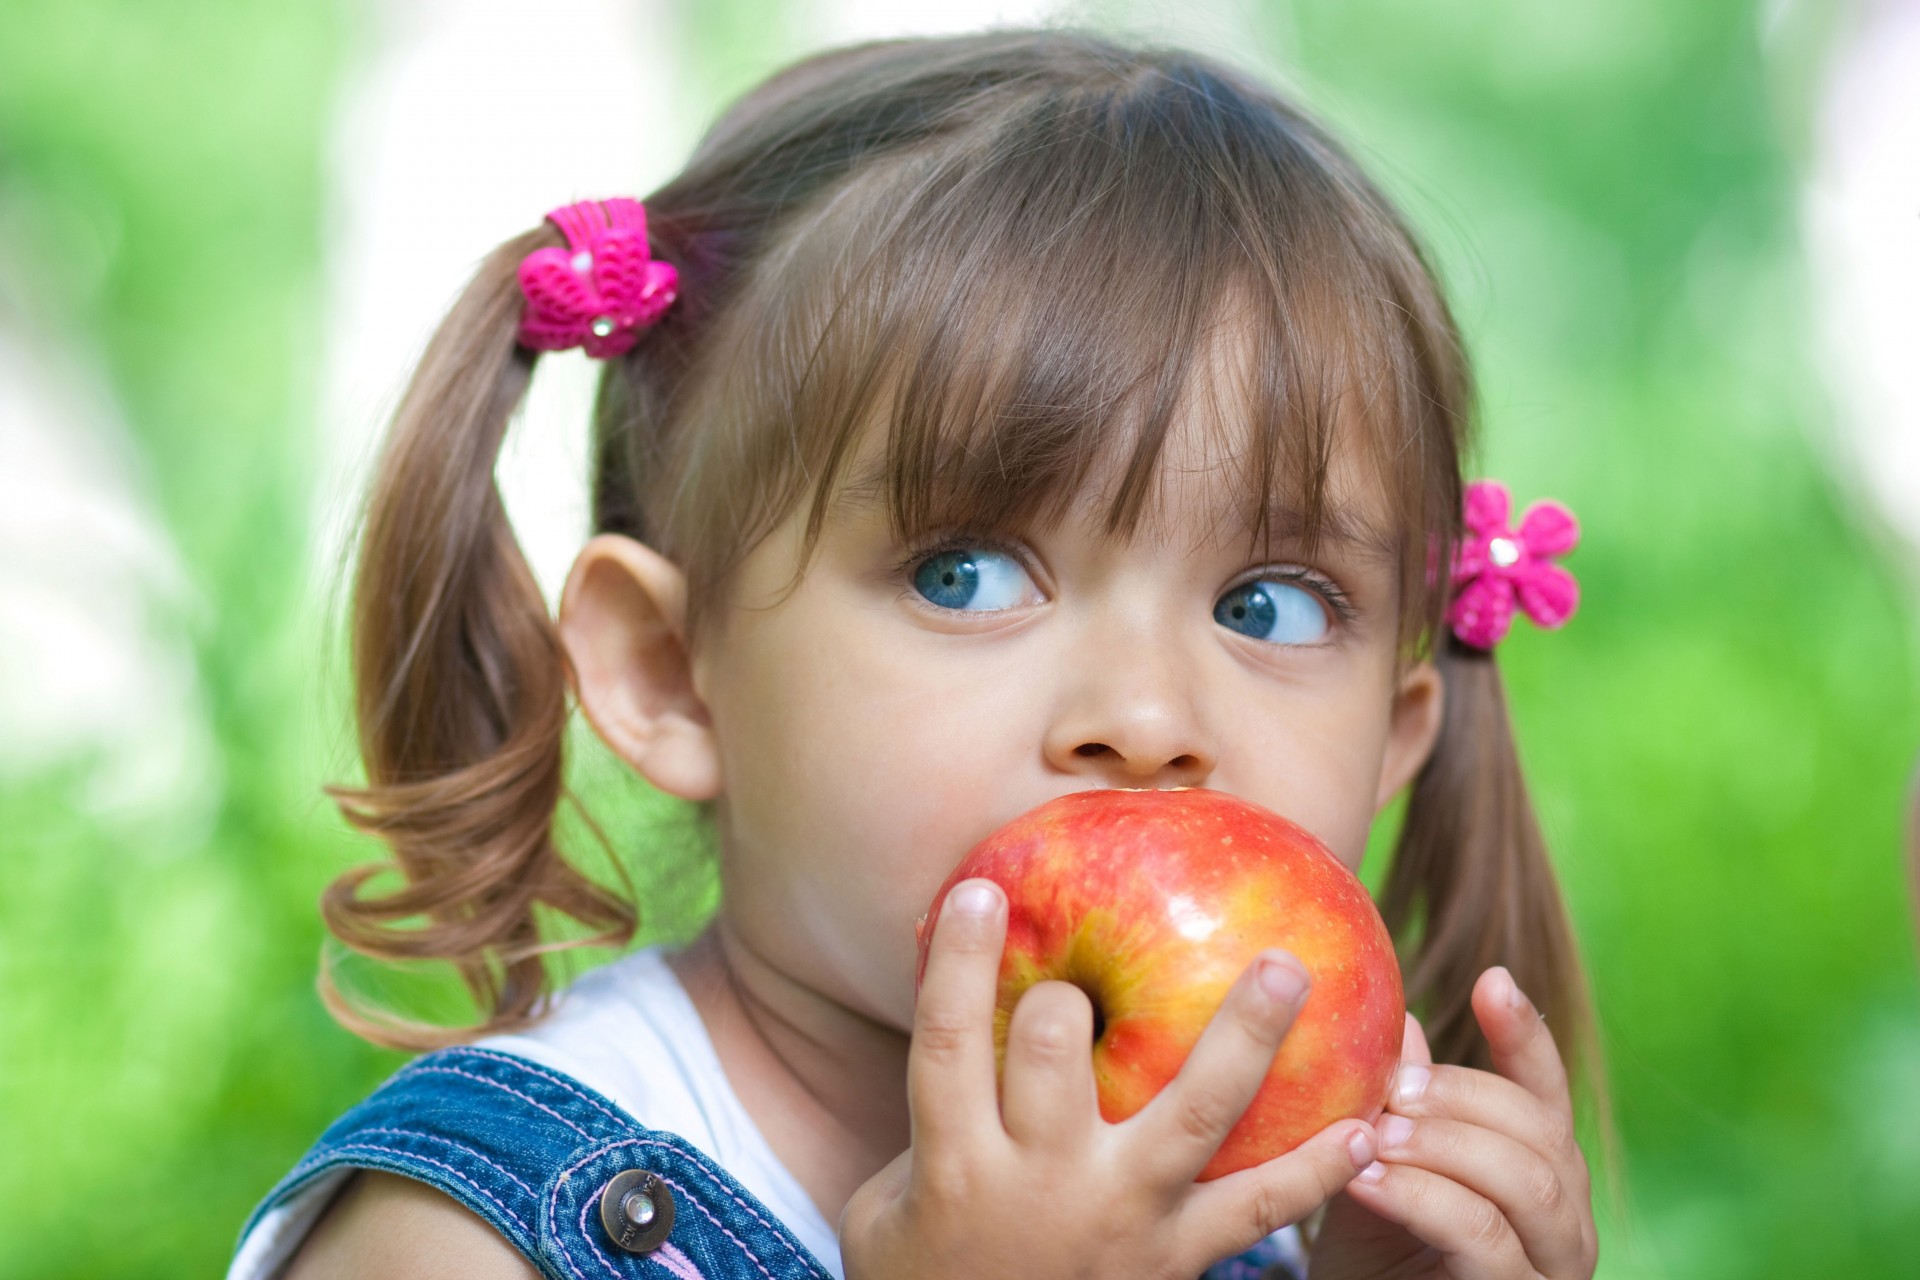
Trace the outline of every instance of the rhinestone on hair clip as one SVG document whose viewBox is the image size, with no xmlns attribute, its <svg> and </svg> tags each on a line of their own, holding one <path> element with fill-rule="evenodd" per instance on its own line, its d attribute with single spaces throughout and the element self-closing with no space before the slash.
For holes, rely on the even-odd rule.
<svg viewBox="0 0 1920 1280">
<path fill-rule="evenodd" d="M 655 323 L 677 297 L 677 270 L 669 263 L 651 260 L 647 242 L 645 214 L 640 202 L 626 197 L 575 203 L 549 212 L 545 218 L 564 233 L 568 248 L 546 247 L 530 252 L 518 266 L 518 280 L 526 300 L 517 336 L 521 346 L 543 351 L 581 346 L 590 357 L 605 359 L 624 354 L 637 342 L 639 329 Z"/>
<path fill-rule="evenodd" d="M 1461 642 L 1484 651 L 1492 648 L 1507 634 L 1516 605 L 1538 626 L 1551 630 L 1564 624 L 1577 609 L 1580 590 L 1571 572 L 1549 560 L 1572 551 L 1578 540 L 1578 525 L 1570 510 L 1556 502 L 1542 500 L 1529 507 L 1516 530 L 1510 526 L 1511 499 L 1505 486 L 1494 481 L 1477 481 L 1468 487 L 1463 505 L 1467 534 L 1457 548 L 1452 574 L 1453 595 L 1447 620 Z"/>
</svg>

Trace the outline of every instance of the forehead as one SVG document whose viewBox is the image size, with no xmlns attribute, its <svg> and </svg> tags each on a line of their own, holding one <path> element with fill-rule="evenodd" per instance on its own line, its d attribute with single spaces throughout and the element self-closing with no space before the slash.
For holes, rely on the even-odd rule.
<svg viewBox="0 0 1920 1280">
<path fill-rule="evenodd" d="M 1198 349 L 1175 403 L 1157 430 L 1152 420 L 1120 406 L 1109 420 L 1084 422 L 1072 441 L 1071 464 L 1056 449 L 1044 486 L 1012 461 L 1029 455 L 1029 442 L 1007 439 L 1008 431 L 948 430 L 932 440 L 911 437 L 892 408 L 899 397 L 880 396 L 876 409 L 853 430 L 846 461 L 819 497 L 828 516 L 884 514 L 902 539 L 964 526 L 975 530 L 1049 528 L 1069 519 L 1099 529 L 1109 537 L 1178 545 L 1197 550 L 1243 542 L 1250 552 L 1318 545 L 1389 565 L 1399 557 L 1405 536 L 1358 405 L 1340 407 L 1315 448 L 1289 450 L 1262 431 L 1257 379 L 1248 373 L 1259 352 L 1244 322 L 1215 325 Z"/>
<path fill-rule="evenodd" d="M 1388 563 L 1396 560 L 1400 538 L 1383 483 L 1355 431 L 1336 431 L 1317 476 L 1278 475 L 1263 492 L 1249 473 L 1260 447 L 1249 415 L 1240 411 L 1204 412 L 1197 408 L 1177 414 L 1153 461 L 1138 524 L 1126 530 L 1130 538 L 1198 550 L 1226 550 L 1239 543 L 1254 554 L 1311 544 Z M 1092 522 L 1111 510 L 1114 497 L 1124 483 L 1123 460 L 1115 456 L 1096 470 L 1093 484 L 1074 502 L 1075 515 Z"/>
<path fill-rule="evenodd" d="M 1174 546 L 1196 553 L 1242 546 L 1251 557 L 1267 556 L 1281 550 L 1323 551 L 1389 568 L 1399 562 L 1402 538 L 1386 509 L 1386 497 L 1367 469 L 1342 449 L 1332 461 L 1328 499 L 1314 520 L 1282 494 L 1269 504 L 1263 525 L 1222 474 L 1224 463 L 1214 458 L 1189 467 L 1170 457 L 1159 470 L 1141 520 L 1124 530 L 1112 529 L 1105 516 L 1111 505 L 1111 486 L 1092 485 L 1033 524 L 1048 530 L 1068 521 L 1100 529 L 1112 540 Z M 888 518 L 904 541 L 939 530 L 996 531 L 1020 527 L 1025 522 L 1000 516 L 971 516 L 954 503 L 933 506 L 940 515 L 916 527 L 904 527 L 887 511 L 888 466 L 882 449 L 870 447 L 828 502 L 827 521 Z"/>
</svg>

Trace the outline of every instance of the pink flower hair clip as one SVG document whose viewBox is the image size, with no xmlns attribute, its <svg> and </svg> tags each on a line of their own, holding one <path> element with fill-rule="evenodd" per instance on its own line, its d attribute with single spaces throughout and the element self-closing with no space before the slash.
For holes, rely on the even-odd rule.
<svg viewBox="0 0 1920 1280">
<path fill-rule="evenodd" d="M 1527 510 L 1516 532 L 1510 525 L 1510 496 L 1504 485 L 1494 481 L 1477 481 L 1468 487 L 1463 505 L 1467 536 L 1457 546 L 1452 575 L 1453 598 L 1446 618 L 1460 641 L 1476 649 L 1490 650 L 1507 634 L 1516 604 L 1535 624 L 1545 629 L 1559 628 L 1576 612 L 1579 587 L 1571 572 L 1549 560 L 1572 551 L 1580 530 L 1570 510 L 1553 501 L 1538 501 Z"/>
<path fill-rule="evenodd" d="M 545 217 L 565 235 L 568 248 L 546 247 L 527 254 L 518 267 L 518 281 L 526 300 L 518 332 L 519 344 L 541 352 L 581 346 L 590 357 L 605 359 L 624 354 L 637 342 L 639 329 L 656 322 L 677 297 L 678 276 L 673 264 L 651 260 L 647 242 L 645 212 L 640 202 L 626 197 L 578 202 L 549 212 Z"/>
</svg>

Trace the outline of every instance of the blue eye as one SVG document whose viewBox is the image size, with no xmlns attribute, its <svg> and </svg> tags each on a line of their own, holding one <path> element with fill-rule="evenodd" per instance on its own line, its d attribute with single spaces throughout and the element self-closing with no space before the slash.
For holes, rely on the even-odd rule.
<svg viewBox="0 0 1920 1280">
<path fill-rule="evenodd" d="M 939 552 L 920 562 L 912 577 L 913 587 L 932 604 L 949 610 L 990 611 L 1007 609 L 1027 601 L 1032 587 L 1024 569 L 1014 557 L 978 546 Z"/>
<path fill-rule="evenodd" d="M 1311 644 L 1324 638 L 1329 630 L 1328 610 L 1313 592 L 1291 583 L 1266 580 L 1247 583 L 1226 593 L 1215 606 L 1214 619 L 1223 626 L 1256 639 L 1287 645 Z"/>
</svg>

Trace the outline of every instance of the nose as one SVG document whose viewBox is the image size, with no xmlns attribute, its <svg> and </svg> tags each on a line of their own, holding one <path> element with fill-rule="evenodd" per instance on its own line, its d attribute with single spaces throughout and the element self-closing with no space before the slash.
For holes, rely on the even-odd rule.
<svg viewBox="0 0 1920 1280">
<path fill-rule="evenodd" d="M 1042 749 L 1049 764 L 1063 772 L 1100 778 L 1106 785 L 1134 787 L 1201 786 L 1212 775 L 1217 763 L 1217 745 L 1199 710 L 1194 663 L 1184 660 L 1172 640 L 1162 635 L 1082 653 L 1064 684 Z"/>
</svg>

